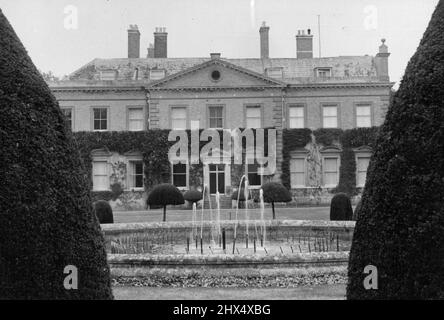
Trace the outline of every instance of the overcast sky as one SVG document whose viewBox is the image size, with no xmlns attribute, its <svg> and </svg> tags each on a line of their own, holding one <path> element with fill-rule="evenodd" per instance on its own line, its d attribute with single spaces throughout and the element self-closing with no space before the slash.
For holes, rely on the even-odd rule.
<svg viewBox="0 0 444 320">
<path fill-rule="evenodd" d="M 381 38 L 385 38 L 391 54 L 389 64 L 391 80 L 398 81 L 402 76 L 407 62 L 416 49 L 438 0 L 262 0 L 52 0 L 0 0 L 0 7 L 15 29 L 37 67 L 44 71 L 52 71 L 59 76 L 70 73 L 95 58 L 127 58 L 127 31 L 129 24 L 137 24 L 141 33 L 141 57 L 145 57 L 149 43 L 153 41 L 154 27 L 166 27 L 168 33 L 168 57 L 206 57 L 211 52 L 220 52 L 222 57 L 233 58 L 259 57 L 259 27 L 264 20 L 270 28 L 270 57 L 295 57 L 295 37 L 297 30 L 310 28 L 314 36 L 314 56 L 319 57 L 318 14 L 321 19 L 321 56 L 356 55 L 376 55 Z M 73 7 L 77 12 L 77 27 L 73 18 Z"/>
</svg>

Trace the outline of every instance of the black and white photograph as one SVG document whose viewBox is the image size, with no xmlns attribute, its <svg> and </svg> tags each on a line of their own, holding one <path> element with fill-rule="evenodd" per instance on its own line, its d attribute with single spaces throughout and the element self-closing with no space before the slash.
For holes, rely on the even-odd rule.
<svg viewBox="0 0 444 320">
<path fill-rule="evenodd" d="M 130 0 L 0 0 L 0 300 L 155 300 L 148 312 L 159 312 L 161 319 L 247 316 L 285 319 L 274 303 L 301 300 L 444 300 L 444 0 Z"/>
</svg>

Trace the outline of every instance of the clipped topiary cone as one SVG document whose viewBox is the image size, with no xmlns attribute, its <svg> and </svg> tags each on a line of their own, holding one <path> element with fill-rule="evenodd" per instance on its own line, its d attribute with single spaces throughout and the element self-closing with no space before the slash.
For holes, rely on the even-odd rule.
<svg viewBox="0 0 444 320">
<path fill-rule="evenodd" d="M 65 127 L 64 118 L 54 97 L 32 62 L 10 24 L 0 10 L 0 137 L 1 144 L 0 161 L 1 180 L 0 192 L 0 299 L 112 299 L 109 269 L 107 264 L 104 241 L 97 218 L 93 214 L 89 191 L 89 182 L 84 172 L 79 153 L 69 131 Z M 77 289 L 67 290 L 64 285 L 65 276 L 64 269 L 69 265 L 76 267 L 78 272 Z"/>
<path fill-rule="evenodd" d="M 444 125 L 444 1 L 440 0 L 416 52 L 409 62 L 401 83 L 390 104 L 386 118 L 378 137 L 374 154 L 370 163 L 361 207 L 355 229 L 349 260 L 347 295 L 347 299 L 444 299 L 444 291 Z M 373 281 L 377 278 L 377 289 L 365 289 L 363 282 L 368 275 Z M 364 267 L 371 265 L 377 268 L 377 274 L 364 274 Z"/>
</svg>

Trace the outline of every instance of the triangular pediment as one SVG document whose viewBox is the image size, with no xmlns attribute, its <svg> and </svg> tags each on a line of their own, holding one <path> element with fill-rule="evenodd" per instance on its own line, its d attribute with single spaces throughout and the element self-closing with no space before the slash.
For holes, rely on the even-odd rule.
<svg viewBox="0 0 444 320">
<path fill-rule="evenodd" d="M 242 88 L 281 87 L 285 85 L 282 81 L 276 80 L 255 72 L 238 66 L 221 59 L 214 59 L 180 72 L 166 77 L 151 84 L 150 87 L 154 89 L 166 89 L 209 88 Z"/>
</svg>

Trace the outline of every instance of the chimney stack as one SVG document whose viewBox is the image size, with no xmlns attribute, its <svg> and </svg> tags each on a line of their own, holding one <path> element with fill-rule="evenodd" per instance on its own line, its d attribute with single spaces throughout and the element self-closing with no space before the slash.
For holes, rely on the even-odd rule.
<svg viewBox="0 0 444 320">
<path fill-rule="evenodd" d="M 387 45 L 385 45 L 385 39 L 381 39 L 382 44 L 379 47 L 379 52 L 376 54 L 375 61 L 376 72 L 379 79 L 383 81 L 389 81 L 388 61 L 388 57 L 390 56 Z"/>
<path fill-rule="evenodd" d="M 264 21 L 262 24 L 262 25 L 259 30 L 260 36 L 260 51 L 261 59 L 268 59 L 269 57 L 269 28 Z"/>
<path fill-rule="evenodd" d="M 150 42 L 148 49 L 147 59 L 148 58 L 154 58 L 154 45 L 151 43 Z"/>
<path fill-rule="evenodd" d="M 298 30 L 298 34 L 296 36 L 296 53 L 297 59 L 313 58 L 313 36 L 310 29 L 308 29 L 306 34 L 305 35 L 305 30 Z"/>
<path fill-rule="evenodd" d="M 167 58 L 167 37 L 168 33 L 166 32 L 166 28 L 162 27 L 158 28 L 155 29 L 154 36 L 154 58 Z"/>
<path fill-rule="evenodd" d="M 137 25 L 130 25 L 128 31 L 128 58 L 140 58 L 140 33 Z"/>
</svg>

